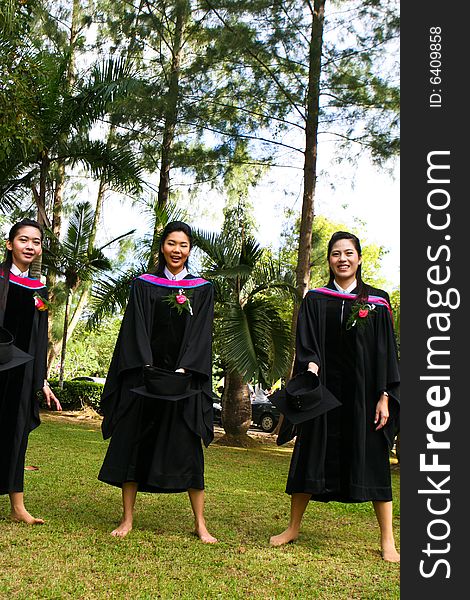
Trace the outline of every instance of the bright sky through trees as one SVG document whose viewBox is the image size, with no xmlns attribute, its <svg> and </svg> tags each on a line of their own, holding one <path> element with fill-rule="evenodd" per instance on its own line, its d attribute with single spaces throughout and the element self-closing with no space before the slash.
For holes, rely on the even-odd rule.
<svg viewBox="0 0 470 600">
<path fill-rule="evenodd" d="M 323 215 L 333 222 L 342 223 L 357 232 L 362 241 L 374 242 L 385 247 L 388 252 L 382 261 L 382 272 L 391 289 L 399 287 L 400 235 L 399 227 L 400 207 L 398 165 L 392 176 L 386 171 L 371 166 L 365 157 L 360 159 L 357 166 L 346 165 L 333 166 L 319 156 L 320 170 L 330 172 L 319 178 L 316 213 Z M 292 209 L 296 215 L 300 214 L 302 195 L 302 172 L 291 168 L 273 168 L 250 194 L 258 227 L 258 239 L 264 245 L 278 247 L 284 219 L 284 209 Z M 111 199 L 105 205 L 103 225 L 101 231 L 102 237 L 108 239 L 118 235 L 126 228 L 137 228 L 140 235 L 149 234 L 150 224 L 137 207 L 132 208 L 127 201 L 121 205 Z M 182 187 L 181 206 L 186 206 L 192 225 L 215 231 L 221 228 L 223 220 L 224 195 L 213 192 L 200 195 L 200 199 L 189 199 Z"/>
</svg>

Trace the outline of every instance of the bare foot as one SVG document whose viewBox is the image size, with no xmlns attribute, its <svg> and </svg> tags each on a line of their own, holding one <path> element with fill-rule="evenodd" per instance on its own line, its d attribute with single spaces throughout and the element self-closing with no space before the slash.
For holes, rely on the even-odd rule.
<svg viewBox="0 0 470 600">
<path fill-rule="evenodd" d="M 295 532 L 288 527 L 285 531 L 280 534 L 270 537 L 270 545 L 276 547 L 280 546 L 296 541 L 298 537 L 298 532 Z"/>
<path fill-rule="evenodd" d="M 213 536 L 210 534 L 205 526 L 199 526 L 195 531 L 195 535 L 197 535 L 202 542 L 208 544 L 214 544 L 218 542 L 218 539 Z"/>
<path fill-rule="evenodd" d="M 12 521 L 17 522 L 23 522 L 29 525 L 40 525 L 44 524 L 44 520 L 40 518 L 36 518 L 32 516 L 29 512 L 25 510 L 16 510 L 12 511 L 10 516 Z"/>
<path fill-rule="evenodd" d="M 122 538 L 126 536 L 132 529 L 132 523 L 126 522 L 127 521 L 122 521 L 118 527 L 111 532 L 111 535 L 115 537 L 120 537 Z"/>
<path fill-rule="evenodd" d="M 400 555 L 397 551 L 393 543 L 389 545 L 385 545 L 382 547 L 382 551 L 381 552 L 383 560 L 387 562 L 399 563 L 400 561 Z"/>
</svg>

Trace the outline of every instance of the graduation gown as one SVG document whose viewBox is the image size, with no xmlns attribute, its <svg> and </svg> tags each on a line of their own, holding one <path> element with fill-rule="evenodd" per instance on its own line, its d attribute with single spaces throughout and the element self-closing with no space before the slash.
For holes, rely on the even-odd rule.
<svg viewBox="0 0 470 600">
<path fill-rule="evenodd" d="M 28 278 L 20 278 L 10 273 L 9 289 L 4 314 L 0 316 L 0 323 L 3 316 L 3 326 L 13 334 L 16 347 L 34 356 L 34 360 L 5 371 L 0 371 L 0 494 L 23 491 L 25 456 L 29 433 L 40 424 L 39 411 L 39 403 L 36 394 L 43 386 L 46 373 L 48 312 L 36 309 L 34 299 L 35 293 L 47 299 L 47 289 L 39 280 Z"/>
<path fill-rule="evenodd" d="M 139 491 L 156 492 L 181 492 L 191 488 L 204 489 L 204 466 L 201 439 L 206 448 L 213 439 L 213 425 L 211 375 L 213 304 L 213 287 L 208 281 L 188 275 L 184 280 L 171 281 L 163 277 L 146 274 L 134 279 L 101 399 L 101 407 L 103 414 L 102 432 L 105 439 L 111 438 L 98 478 L 109 484 L 119 486 L 128 481 L 137 482 Z M 183 368 L 192 375 L 191 388 L 199 390 L 197 394 L 175 402 L 148 398 L 136 394 L 132 389 L 143 385 L 142 367 L 148 364 L 171 370 Z M 192 304 L 192 315 L 185 311 L 181 314 L 164 299 L 182 288 Z"/>
<path fill-rule="evenodd" d="M 371 287 L 369 300 L 375 307 L 369 314 L 367 322 L 347 329 L 346 325 L 355 299 L 355 294 L 340 294 L 332 287 L 308 291 L 300 308 L 297 327 L 295 373 L 305 371 L 311 361 L 320 366 L 319 376 L 323 384 L 342 402 L 342 406 L 295 427 L 285 419 L 278 438 L 279 445 L 296 436 L 286 488 L 287 493 L 311 493 L 313 500 L 325 501 L 358 502 L 373 500 L 390 501 L 392 497 L 389 454 L 399 427 L 399 371 L 397 350 L 387 292 Z M 380 393 L 388 390 L 390 415 L 387 426 L 375 432 L 374 415 Z"/>
</svg>

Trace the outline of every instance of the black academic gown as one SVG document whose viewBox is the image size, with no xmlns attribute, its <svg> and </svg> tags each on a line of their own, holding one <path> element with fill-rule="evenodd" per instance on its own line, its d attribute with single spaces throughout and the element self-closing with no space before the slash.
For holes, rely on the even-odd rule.
<svg viewBox="0 0 470 600">
<path fill-rule="evenodd" d="M 211 355 L 213 308 L 213 286 L 208 282 L 189 275 L 183 280 L 176 282 L 150 275 L 144 275 L 134 280 L 101 399 L 101 407 L 104 417 L 101 430 L 105 439 L 112 437 L 98 478 L 109 484 L 119 486 L 128 481 L 137 482 L 139 491 L 156 492 L 181 492 L 191 488 L 204 489 L 204 465 L 201 441 L 208 447 L 213 438 L 211 374 Z M 143 385 L 142 368 L 146 363 L 172 370 L 183 368 L 192 375 L 191 388 L 199 390 L 197 394 L 175 402 L 145 398 L 130 390 Z M 181 315 L 163 299 L 180 288 L 183 288 L 190 299 L 193 315 L 184 311 Z"/>
<path fill-rule="evenodd" d="M 319 376 L 323 384 L 342 402 L 342 406 L 296 427 L 284 420 L 277 443 L 282 444 L 297 435 L 286 487 L 286 493 L 311 493 L 313 500 L 325 501 L 362 502 L 371 500 L 388 501 L 392 499 L 389 454 L 398 430 L 399 416 L 399 375 L 397 351 L 391 317 L 386 306 L 376 305 L 366 326 L 347 329 L 346 325 L 354 300 L 333 297 L 311 290 L 304 299 L 300 308 L 297 328 L 295 373 L 306 370 L 309 362 L 314 362 L 320 366 Z M 376 432 L 374 421 L 376 405 L 382 390 L 388 390 L 390 417 L 386 427 Z M 389 299 L 385 291 L 370 287 L 370 295 Z"/>
<path fill-rule="evenodd" d="M 27 447 L 29 433 L 40 424 L 39 411 L 39 404 L 36 393 L 42 388 L 46 374 L 47 348 L 47 328 L 48 324 L 47 311 L 40 311 L 35 307 L 34 294 L 47 298 L 47 290 L 38 280 L 10 275 L 10 281 L 6 307 L 3 317 L 3 326 L 13 334 L 16 347 L 34 356 L 34 360 L 9 370 L 0 371 L 0 494 L 23 492 L 25 455 Z"/>
</svg>

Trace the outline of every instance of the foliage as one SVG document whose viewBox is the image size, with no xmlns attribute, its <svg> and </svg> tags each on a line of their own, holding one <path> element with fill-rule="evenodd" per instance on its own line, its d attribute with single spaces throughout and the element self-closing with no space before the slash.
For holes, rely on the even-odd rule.
<svg viewBox="0 0 470 600">
<path fill-rule="evenodd" d="M 104 385 L 98 382 L 80 381 L 63 381 L 63 388 L 60 387 L 58 380 L 50 379 L 49 384 L 52 390 L 59 400 L 64 410 L 80 410 L 89 407 L 98 412 L 100 411 L 100 400 Z M 39 392 L 42 403 L 45 406 L 42 396 L 42 392 Z"/>
<path fill-rule="evenodd" d="M 74 292 L 81 283 L 90 281 L 98 272 L 107 270 L 112 266 L 101 250 L 115 241 L 109 242 L 100 248 L 89 249 L 89 238 L 93 221 L 93 212 L 90 203 L 78 203 L 71 216 L 63 241 L 51 236 L 49 247 L 45 249 L 45 255 L 44 264 L 56 274 L 64 277 L 66 288 Z M 129 232 L 123 235 L 127 235 L 134 232 Z"/>
<path fill-rule="evenodd" d="M 284 299 L 295 296 L 295 291 L 290 276 L 282 272 L 280 265 L 271 260 L 263 260 L 264 251 L 251 236 L 245 236 L 240 238 L 225 234 L 212 234 L 198 230 L 194 235 L 197 245 L 204 253 L 207 260 L 204 275 L 214 283 L 216 303 L 214 341 L 222 363 L 230 370 L 235 371 L 241 375 L 245 383 L 249 381 L 261 382 L 266 388 L 284 374 L 290 359 L 291 345 L 289 326 L 282 318 L 280 311 Z"/>
<path fill-rule="evenodd" d="M 134 231 L 129 232 L 105 244 L 99 248 L 90 245 L 90 239 L 93 229 L 93 212 L 89 203 L 79 203 L 76 207 L 70 218 L 66 234 L 63 240 L 58 240 L 54 236 L 50 236 L 50 244 L 44 254 L 44 264 L 55 274 L 63 277 L 66 294 L 64 310 L 64 320 L 62 338 L 62 347 L 59 379 L 62 386 L 65 365 L 66 347 L 68 339 L 69 314 L 72 297 L 81 284 L 90 282 L 96 275 L 110 269 L 110 262 L 103 253 L 103 249 L 123 237 L 127 236 Z"/>
<path fill-rule="evenodd" d="M 263 174 L 267 171 L 267 167 L 257 163 L 251 164 L 246 140 L 238 139 L 235 146 L 233 161 L 227 168 L 224 177 L 224 191 L 226 195 L 225 206 L 223 212 L 224 216 L 223 233 L 229 235 L 241 236 L 246 235 L 253 235 L 256 230 L 256 225 L 253 213 L 253 205 L 249 198 L 250 190 L 256 188 L 257 183 Z"/>
<path fill-rule="evenodd" d="M 398 351 L 400 354 L 400 340 L 401 342 L 400 328 L 401 324 L 400 319 L 400 290 L 393 290 L 390 294 L 390 299 L 394 322 L 394 326 L 396 341 L 397 341 Z"/>
<path fill-rule="evenodd" d="M 0 201 L 6 210 L 43 186 L 51 197 L 60 160 L 70 169 L 81 169 L 110 187 L 135 196 L 142 188 L 143 166 L 150 175 L 159 169 L 170 104 L 175 107 L 173 140 L 169 153 L 169 167 L 190 175 L 193 190 L 196 183 L 222 184 L 230 197 L 257 182 L 268 165 L 278 160 L 291 165 L 304 154 L 303 137 L 305 127 L 311 17 L 310 4 L 292 0 L 284 3 L 267 1 L 169 0 L 164 2 L 114 3 L 102 0 L 88 4 L 78 2 L 80 14 L 76 39 L 68 38 L 72 3 L 49 3 L 9 0 L 1 14 L 7 46 L 16 53 L 3 52 L 5 71 L 11 74 L 4 97 L 4 107 L 12 117 L 1 121 L 17 128 L 0 136 L 1 143 L 8 144 L 0 161 Z M 320 136 L 351 148 L 367 149 L 378 160 L 397 152 L 398 96 L 393 46 L 398 26 L 396 1 L 333 2 L 327 20 L 321 94 Z M 184 15 L 178 87 L 170 90 L 179 10 Z M 99 33 L 96 40 L 86 34 L 93 20 Z M 71 53 L 78 51 L 75 70 L 70 78 Z M 177 178 L 173 176 L 170 191 L 176 199 Z M 15 69 L 7 67 L 13 58 Z"/>
<path fill-rule="evenodd" d="M 0 4 L 0 82 L 0 113 L 2 117 L 0 121 L 0 162 L 4 160 L 14 148 L 23 155 L 27 152 L 27 148 L 37 132 L 37 120 L 34 114 L 35 98 L 36 90 L 29 84 L 30 78 L 34 76 L 37 67 L 35 59 L 38 53 L 33 42 L 32 30 L 34 26 L 34 5 L 39 6 L 41 2 L 13 0 L 3 0 Z"/>
<path fill-rule="evenodd" d="M 11 95 L 9 87 L 0 89 L 0 108 L 5 106 L 15 117 L 4 122 L 8 128 L 1 137 L 3 145 L 0 149 L 0 207 L 7 208 L 17 205 L 33 191 L 37 204 L 45 210 L 52 206 L 57 171 L 62 163 L 72 168 L 81 165 L 94 178 L 102 177 L 106 183 L 123 192 L 138 192 L 141 188 L 141 168 L 132 151 L 93 139 L 91 129 L 107 112 L 120 95 L 128 92 L 135 83 L 130 65 L 117 58 L 96 61 L 79 77 L 70 78 L 70 47 L 46 42 L 45 31 L 58 39 L 62 37 L 56 29 L 59 20 L 54 21 L 53 15 L 40 10 L 40 3 L 33 9 L 34 3 L 28 3 L 30 19 L 36 18 L 36 28 L 32 31 L 32 22 L 17 49 L 10 44 L 11 61 L 3 67 L 11 74 L 6 80 L 13 90 Z"/>
<path fill-rule="evenodd" d="M 379 3 L 375 0 L 333 2 L 327 12 L 322 51 L 319 127 L 319 136 L 337 143 L 342 156 L 366 151 L 378 164 L 398 153 L 399 102 L 397 44 L 399 21 L 399 3 L 395 0 L 385 0 Z M 279 145 L 279 133 L 286 132 L 303 131 L 307 122 L 309 70 L 312 66 L 312 28 L 315 17 L 313 4 L 296 0 L 281 3 L 264 0 L 253 2 L 204 0 L 204 4 L 213 13 L 215 23 L 223 24 L 224 44 L 232 50 L 225 60 L 237 74 L 250 75 L 257 85 L 257 90 L 250 90 L 259 103 L 258 108 L 246 103 L 238 94 L 230 104 L 232 111 L 247 111 L 257 122 L 256 139 L 301 153 L 304 149 L 289 140 L 296 136 L 288 135 Z"/>
<path fill-rule="evenodd" d="M 23 39 L 25 57 L 18 52 L 15 59 L 21 63 L 11 89 L 18 92 L 9 105 L 14 114 L 23 116 L 23 136 L 32 147 L 25 148 L 27 156 L 38 156 L 44 148 L 52 156 L 52 147 L 65 134 L 64 150 L 73 151 L 70 164 L 79 159 L 95 176 L 101 162 L 86 160 L 107 150 L 100 142 L 93 146 L 87 135 L 92 124 L 102 118 L 116 125 L 108 150 L 120 148 L 115 167 L 137 166 L 135 160 L 139 156 L 149 173 L 158 170 L 170 105 L 175 106 L 171 121 L 175 128 L 169 166 L 194 174 L 194 181 L 215 183 L 217 178 L 226 179 L 231 170 L 253 166 L 253 174 L 276 156 L 275 148 L 302 156 L 302 133 L 305 129 L 310 35 L 312 16 L 308 3 L 291 0 L 283 3 L 267 1 L 172 0 L 156 3 L 112 3 L 102 0 L 81 7 L 77 39 L 69 43 L 66 24 L 70 21 L 70 2 L 40 10 L 42 2 L 11 0 L 6 5 L 17 5 L 17 19 L 8 27 L 11 47 L 22 49 L 16 42 Z M 380 1 L 333 3 L 327 18 L 321 94 L 320 136 L 343 145 L 344 152 L 353 145 L 369 151 L 378 160 L 397 153 L 398 117 L 397 70 L 393 53 L 398 27 L 398 3 L 393 0 Z M 170 89 L 177 32 L 177 15 L 183 11 L 181 55 L 176 89 Z M 78 49 L 87 69 L 77 69 L 71 91 L 67 88 L 70 53 Z M 90 49 L 85 33 L 94 20 L 99 34 Z M 100 53 L 109 51 L 116 60 L 95 60 Z M 14 140 L 16 136 L 1 136 L 1 140 Z M 123 177 L 120 184 L 129 185 L 129 178 Z M 11 158 L 15 153 L 12 147 L 7 153 Z"/>
<path fill-rule="evenodd" d="M 100 190 L 129 193 L 140 211 L 155 173 L 166 177 L 171 198 L 176 199 L 179 184 L 198 190 L 198 184 L 221 187 L 228 197 L 225 222 L 237 220 L 232 236 L 252 235 L 255 228 L 250 212 L 249 192 L 273 163 L 291 166 L 304 158 L 308 111 L 308 83 L 311 58 L 312 3 L 293 0 L 282 2 L 267 0 L 166 0 L 162 2 L 48 2 L 25 0 L 5 0 L 0 5 L 0 206 L 5 213 L 17 206 L 31 211 L 31 194 L 44 211 L 40 218 L 50 217 L 65 176 L 59 170 L 100 181 Z M 398 1 L 356 0 L 328 3 L 321 80 L 320 139 L 335 143 L 337 159 L 363 151 L 379 163 L 398 152 L 398 86 L 395 53 L 398 27 Z M 131 259 L 120 256 L 107 280 L 95 284 L 91 310 L 95 325 L 104 315 L 120 311 L 126 304 L 129 283 L 134 275 L 153 267 L 163 220 L 157 216 L 149 229 L 154 239 L 137 240 Z M 312 253 L 312 286 L 325 282 L 321 236 Z M 366 278 L 380 284 L 374 268 L 383 250 L 364 248 Z M 277 300 L 276 313 L 284 322 L 291 311 L 292 299 Z M 91 192 L 84 184 L 77 199 L 67 190 L 65 202 L 71 206 Z M 55 289 L 55 305 L 69 297 L 63 280 Z M 282 272 L 295 269 L 295 261 L 281 256 Z M 162 155 L 167 151 L 167 172 L 162 167 Z M 258 299 L 270 298 L 270 292 L 260 292 Z M 53 318 L 64 320 L 60 307 Z M 81 304 L 72 296 L 71 308 Z M 246 364 L 249 371 L 254 365 L 252 357 Z M 294 233 L 289 240 L 293 247 L 296 242 Z M 270 260 L 265 251 L 261 262 Z M 232 320 L 235 328 L 244 322 Z M 254 301 L 250 306 L 259 315 Z"/>
<path fill-rule="evenodd" d="M 259 24 L 246 20 L 232 31 L 211 12 L 213 4 L 223 6 L 225 2 L 199 3 L 188 0 L 171 0 L 157 3 L 141 3 L 138 7 L 125 3 L 102 2 L 104 23 L 100 30 L 104 39 L 111 39 L 117 51 L 131 50 L 143 84 L 133 95 L 123 99 L 116 108 L 114 119 L 120 124 L 117 134 L 143 156 L 146 168 L 153 173 L 165 159 L 165 167 L 192 174 L 193 184 L 202 183 L 216 185 L 222 181 L 230 188 L 231 171 L 252 165 L 250 176 L 255 177 L 256 173 L 271 156 L 272 149 L 251 144 L 259 129 L 269 127 L 275 117 L 286 112 L 286 102 L 277 96 L 273 102 L 272 83 L 252 61 L 246 59 L 245 44 L 253 44 Z M 170 189 L 174 199 L 175 184 Z"/>
<path fill-rule="evenodd" d="M 121 322 L 121 316 L 116 316 L 112 318 L 104 320 L 98 328 L 92 329 L 88 329 L 84 320 L 80 321 L 75 330 L 74 335 L 69 341 L 67 345 L 67 354 L 65 364 L 65 379 L 69 380 L 74 377 L 79 376 L 83 376 L 106 377 L 114 349 Z M 54 368 L 52 376 L 58 376 L 58 365 Z"/>
<path fill-rule="evenodd" d="M 314 221 L 312 233 L 312 250 L 310 263 L 311 267 L 310 282 L 310 288 L 319 287 L 326 284 L 329 278 L 329 272 L 327 256 L 327 246 L 332 234 L 337 231 L 350 231 L 360 238 L 363 258 L 362 274 L 365 281 L 381 289 L 387 285 L 380 273 L 380 263 L 385 251 L 382 247 L 362 239 L 362 232 L 355 228 L 348 228 L 343 224 L 331 221 L 324 216 L 318 215 Z M 295 243 L 298 220 L 294 223 L 287 224 L 282 235 L 283 240 L 279 253 L 280 259 L 285 268 L 295 269 L 296 254 L 297 250 Z"/>
<path fill-rule="evenodd" d="M 99 420 L 74 420 L 44 413 L 41 426 L 31 434 L 26 463 L 39 466 L 39 472 L 25 471 L 25 487 L 27 506 L 33 515 L 46 518 L 45 527 L 25 527 L 8 521 L 9 503 L 4 495 L 0 506 L 2 534 L 0 541 L 0 595 L 4 598 L 80 598 L 99 600 L 104 598 L 223 599 L 227 600 L 307 598 L 321 600 L 369 599 L 394 600 L 400 597 L 400 565 L 383 562 L 380 556 L 378 527 L 371 504 L 310 503 L 304 517 L 299 541 L 279 549 L 270 548 L 268 541 L 288 521 L 289 499 L 284 490 L 292 447 L 277 448 L 272 438 L 254 450 L 225 447 L 213 443 L 205 450 L 206 518 L 209 529 L 220 541 L 215 545 L 204 545 L 193 535 L 193 518 L 186 494 L 138 494 L 133 531 L 123 541 L 112 538 L 109 533 L 118 523 L 122 509 L 120 489 L 96 481 L 107 446 L 101 435 Z M 394 494 L 394 521 L 397 537 L 400 511 L 399 472 L 394 469 L 392 475 Z"/>
</svg>

